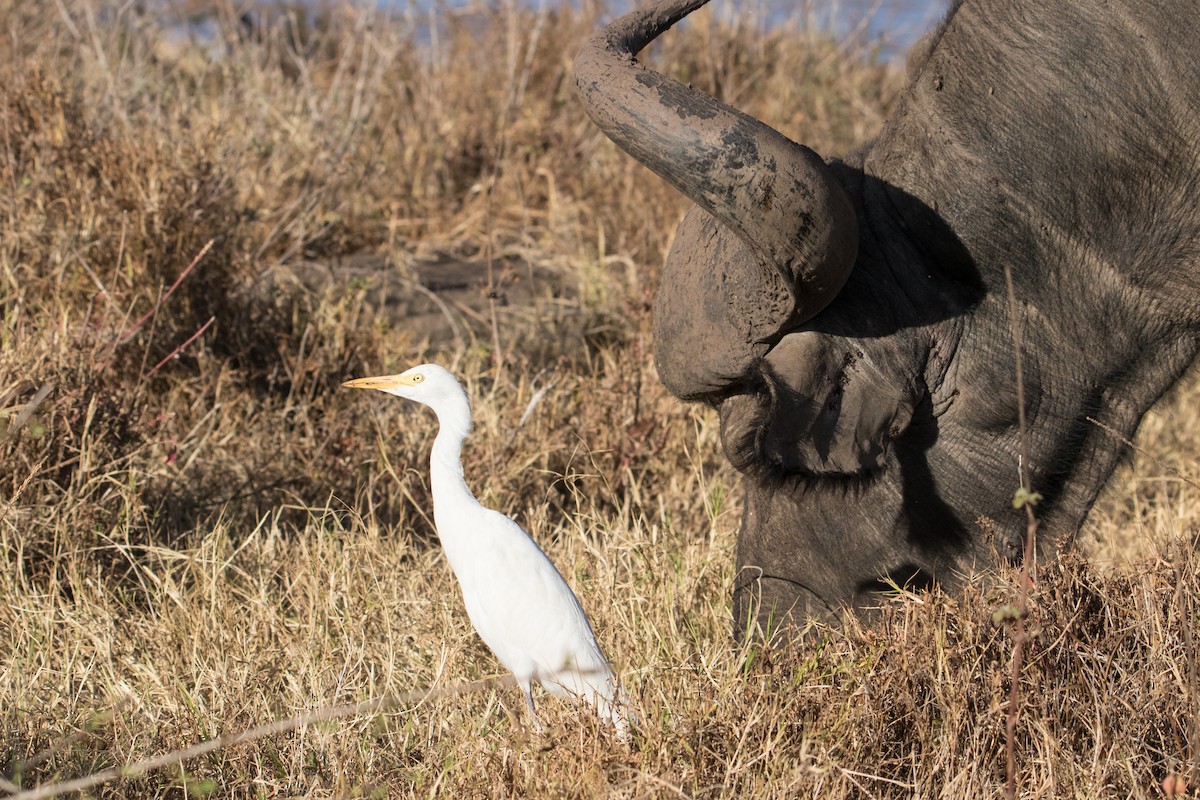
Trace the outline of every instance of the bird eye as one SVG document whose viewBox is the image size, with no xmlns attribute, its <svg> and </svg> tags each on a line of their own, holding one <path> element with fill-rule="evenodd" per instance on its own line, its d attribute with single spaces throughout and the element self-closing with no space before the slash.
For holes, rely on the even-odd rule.
<svg viewBox="0 0 1200 800">
<path fill-rule="evenodd" d="M 418 383 L 424 380 L 424 374 L 415 374 L 411 379 L 413 383 Z"/>
</svg>

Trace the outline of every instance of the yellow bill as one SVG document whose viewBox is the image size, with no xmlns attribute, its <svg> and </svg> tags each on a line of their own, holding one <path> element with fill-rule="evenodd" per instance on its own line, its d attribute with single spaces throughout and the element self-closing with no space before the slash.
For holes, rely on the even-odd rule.
<svg viewBox="0 0 1200 800">
<path fill-rule="evenodd" d="M 386 391 L 406 386 L 415 386 L 424 380 L 424 375 L 420 373 L 406 373 L 395 375 L 359 378 L 342 383 L 342 387 L 362 389 L 371 389 Z"/>
</svg>

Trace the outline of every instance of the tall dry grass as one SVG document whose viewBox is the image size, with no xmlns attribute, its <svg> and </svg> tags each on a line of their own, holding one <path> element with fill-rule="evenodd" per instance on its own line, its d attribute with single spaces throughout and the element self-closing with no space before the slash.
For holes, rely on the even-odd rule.
<svg viewBox="0 0 1200 800">
<path fill-rule="evenodd" d="M 722 461 L 712 413 L 671 400 L 653 377 L 647 301 L 685 202 L 606 142 L 587 121 L 570 90 L 569 61 L 603 9 L 533 11 L 508 3 L 468 18 L 439 10 L 436 41 L 421 31 L 428 20 L 336 5 L 308 20 L 279 8 L 247 27 L 233 5 L 216 7 L 217 45 L 172 43 L 170 27 L 130 5 L 0 3 L 0 185 L 0 775 L 9 791 L 81 776 L 314 708 L 496 675 L 497 664 L 471 631 L 432 530 L 425 462 L 434 422 L 416 408 L 336 390 L 340 380 L 438 358 L 462 374 L 476 404 L 477 427 L 464 457 L 479 498 L 525 523 L 575 587 L 636 702 L 644 727 L 631 746 L 620 745 L 576 709 L 543 699 L 548 735 L 529 738 L 501 708 L 513 693 L 485 692 L 283 733 L 98 787 L 98 796 L 998 796 L 1004 785 L 1004 722 L 1011 641 L 991 615 L 1018 594 L 1009 575 L 951 597 L 897 596 L 874 628 L 816 631 L 811 648 L 791 653 L 733 644 L 729 629 L 733 539 L 741 502 L 735 473 Z M 1084 535 L 1097 557 L 1043 565 L 1034 589 L 1017 749 L 1022 797 L 1160 796 L 1159 783 L 1194 760 L 1195 697 L 1185 627 L 1195 615 L 1198 439 L 1194 381 L 1156 412 Z M 651 51 L 653 61 L 827 153 L 846 149 L 878 129 L 903 81 L 895 69 L 813 31 L 717 23 L 702 15 Z M 495 304 L 481 297 L 458 344 L 434 345 L 378 314 L 370 281 L 311 288 L 262 279 L 297 264 L 371 253 L 408 280 L 415 261 L 435 253 L 492 264 L 495 295 L 532 282 L 526 309 L 490 321 Z"/>
</svg>

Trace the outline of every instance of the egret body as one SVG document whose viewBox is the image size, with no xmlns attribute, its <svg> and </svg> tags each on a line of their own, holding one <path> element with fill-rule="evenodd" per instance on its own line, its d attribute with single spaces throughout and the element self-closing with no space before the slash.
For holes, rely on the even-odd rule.
<svg viewBox="0 0 1200 800">
<path fill-rule="evenodd" d="M 560 573 L 533 539 L 512 519 L 479 503 L 465 482 L 460 450 L 472 426 L 468 396 L 453 375 L 441 366 L 426 363 L 398 375 L 355 379 L 342 385 L 353 388 L 374 389 L 421 403 L 434 410 L 440 426 L 431 451 L 430 470 L 435 525 L 448 561 L 459 582 L 466 610 L 478 634 L 518 683 L 537 725 L 530 684 L 535 680 L 552 694 L 584 699 L 625 738 L 629 726 L 621 710 L 617 678 L 601 650 L 582 606 Z"/>
</svg>

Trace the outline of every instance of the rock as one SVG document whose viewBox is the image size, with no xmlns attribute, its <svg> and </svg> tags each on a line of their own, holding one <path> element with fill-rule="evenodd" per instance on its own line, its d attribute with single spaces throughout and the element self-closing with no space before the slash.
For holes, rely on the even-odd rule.
<svg viewBox="0 0 1200 800">
<path fill-rule="evenodd" d="M 258 275 L 251 290 L 257 300 L 275 302 L 301 292 L 337 301 L 360 292 L 363 302 L 379 320 L 411 334 L 414 340 L 442 344 L 490 333 L 489 293 L 494 299 L 498 314 L 509 317 L 536 312 L 539 303 L 573 294 L 567 288 L 560 272 L 508 256 L 495 259 L 491 269 L 496 288 L 489 292 L 489 272 L 486 260 L 469 260 L 442 253 L 401 263 L 384 255 L 362 253 L 329 259 L 301 261 L 271 268 Z"/>
</svg>

